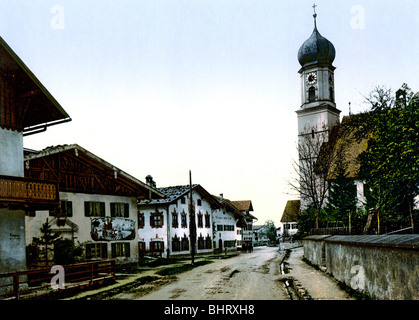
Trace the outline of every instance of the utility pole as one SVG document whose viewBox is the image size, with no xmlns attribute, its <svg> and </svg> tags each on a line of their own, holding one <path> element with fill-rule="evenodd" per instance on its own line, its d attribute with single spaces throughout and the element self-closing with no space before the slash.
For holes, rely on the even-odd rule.
<svg viewBox="0 0 419 320">
<path fill-rule="evenodd" d="M 194 262 L 195 251 L 196 241 L 196 232 L 195 211 L 195 207 L 193 202 L 192 193 L 192 185 L 191 170 L 189 170 L 189 182 L 190 186 L 189 195 L 189 216 L 190 220 L 189 227 L 190 231 L 191 257 L 191 263 L 193 266 Z"/>
</svg>

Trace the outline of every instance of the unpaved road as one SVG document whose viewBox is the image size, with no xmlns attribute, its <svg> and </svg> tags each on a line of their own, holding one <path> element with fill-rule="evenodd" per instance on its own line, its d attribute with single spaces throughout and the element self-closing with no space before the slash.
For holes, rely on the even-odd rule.
<svg viewBox="0 0 419 320">
<path fill-rule="evenodd" d="M 217 261 L 194 269 L 188 272 L 178 275 L 179 280 L 161 287 L 157 290 L 139 298 L 142 300 L 165 300 L 170 299 L 193 300 L 287 300 L 289 297 L 283 285 L 283 283 L 277 280 L 280 276 L 279 264 L 282 256 L 277 247 L 256 247 L 252 253 L 243 253 L 236 257 Z"/>
</svg>

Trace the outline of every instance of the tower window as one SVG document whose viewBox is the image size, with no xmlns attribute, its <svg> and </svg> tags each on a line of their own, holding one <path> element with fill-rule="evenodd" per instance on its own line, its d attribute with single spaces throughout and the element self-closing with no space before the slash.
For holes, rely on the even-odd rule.
<svg viewBox="0 0 419 320">
<path fill-rule="evenodd" d="M 311 132 L 312 138 L 313 140 L 315 136 L 315 132 L 313 128 Z"/>
<path fill-rule="evenodd" d="M 310 87 L 308 92 L 309 94 L 309 102 L 314 102 L 315 100 L 315 87 L 311 86 L 313 87 Z"/>
</svg>

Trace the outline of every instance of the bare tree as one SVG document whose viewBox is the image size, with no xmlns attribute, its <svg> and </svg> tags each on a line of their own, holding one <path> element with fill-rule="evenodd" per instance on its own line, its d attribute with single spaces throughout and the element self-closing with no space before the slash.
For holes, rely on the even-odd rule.
<svg viewBox="0 0 419 320">
<path fill-rule="evenodd" d="M 330 173 L 332 167 L 340 153 L 336 151 L 330 138 L 331 132 L 327 127 L 323 127 L 323 129 L 319 131 L 312 130 L 311 133 L 300 135 L 298 145 L 298 160 L 294 161 L 293 166 L 296 176 L 294 181 L 289 182 L 290 188 L 300 194 L 301 208 L 304 209 L 311 205 L 315 208 L 316 228 L 319 228 L 319 214 L 325 204 L 330 186 Z"/>
</svg>

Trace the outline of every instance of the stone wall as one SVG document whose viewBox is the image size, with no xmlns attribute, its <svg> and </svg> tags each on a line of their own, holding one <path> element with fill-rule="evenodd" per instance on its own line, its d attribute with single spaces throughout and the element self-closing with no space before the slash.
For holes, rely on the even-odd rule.
<svg viewBox="0 0 419 320">
<path fill-rule="evenodd" d="M 367 235 L 365 236 L 311 236 L 304 239 L 304 257 L 315 265 L 322 267 L 336 279 L 357 290 L 365 293 L 375 299 L 408 300 L 419 300 L 419 235 Z"/>
</svg>

